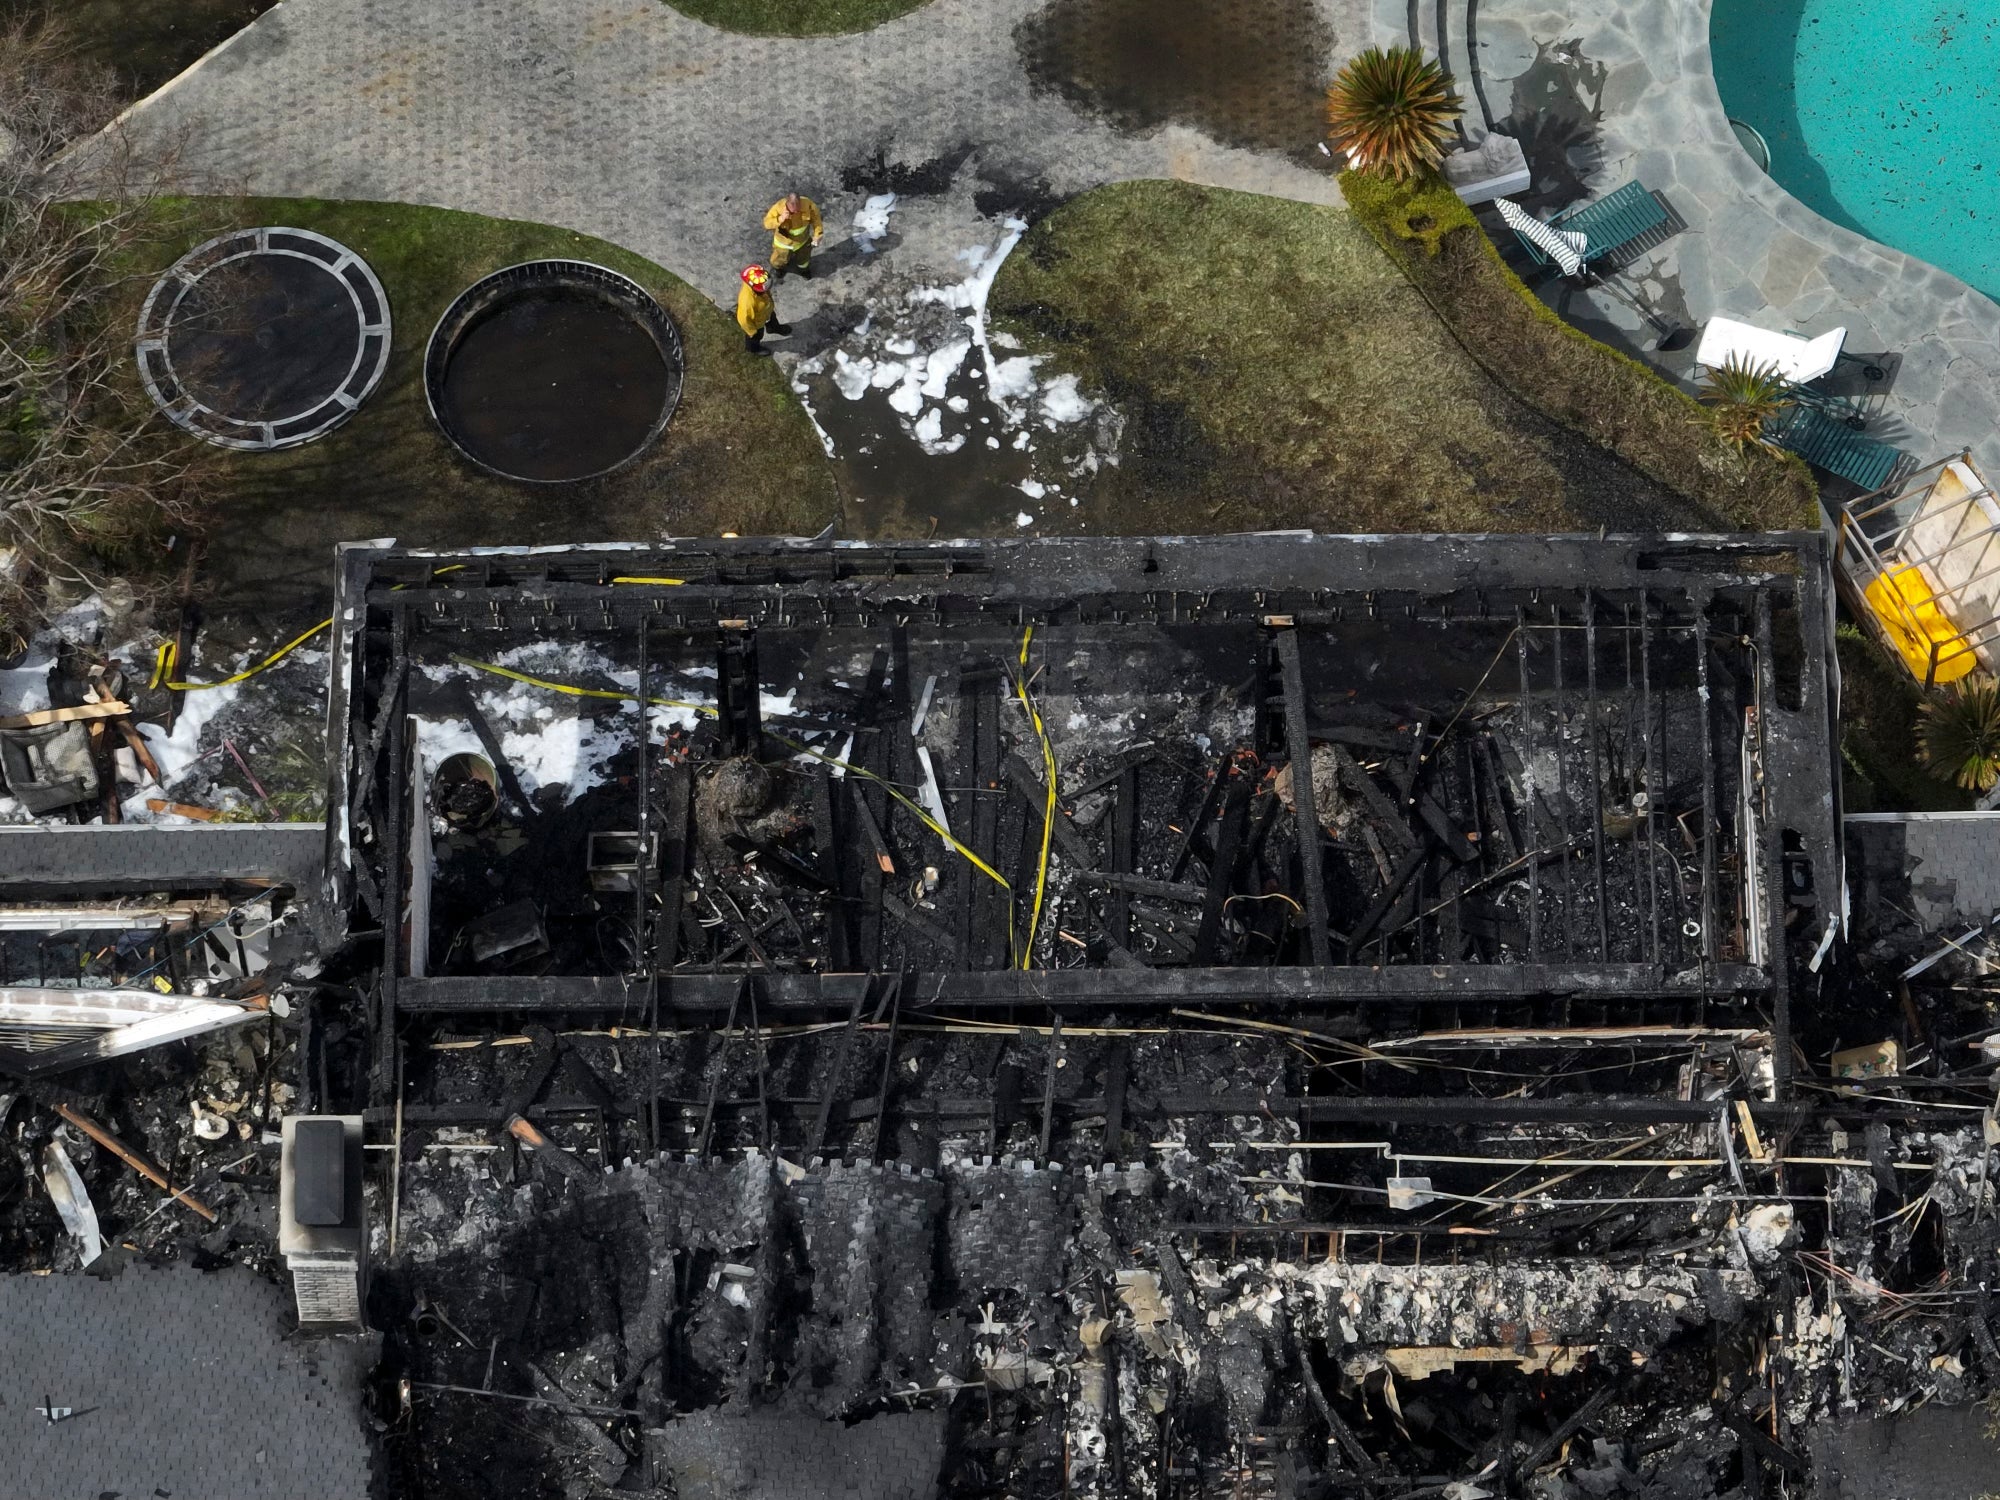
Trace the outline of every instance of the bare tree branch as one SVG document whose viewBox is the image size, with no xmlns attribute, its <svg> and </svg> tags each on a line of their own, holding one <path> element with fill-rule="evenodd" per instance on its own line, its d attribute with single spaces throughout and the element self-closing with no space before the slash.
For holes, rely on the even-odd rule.
<svg viewBox="0 0 2000 1500">
<path fill-rule="evenodd" d="M 29 630 L 49 596 L 99 586 L 122 545 L 165 524 L 186 528 L 195 516 L 203 480 L 215 467 L 214 454 L 158 414 L 137 377 L 132 345 L 136 311 L 167 245 L 186 242 L 196 210 L 170 195 L 178 152 L 154 144 L 141 151 L 112 120 L 121 102 L 111 72 L 84 62 L 68 33 L 51 17 L 27 16 L 0 22 L 0 539 L 0 626 L 17 637 Z M 64 160 L 63 152 L 88 136 L 81 166 Z"/>
</svg>

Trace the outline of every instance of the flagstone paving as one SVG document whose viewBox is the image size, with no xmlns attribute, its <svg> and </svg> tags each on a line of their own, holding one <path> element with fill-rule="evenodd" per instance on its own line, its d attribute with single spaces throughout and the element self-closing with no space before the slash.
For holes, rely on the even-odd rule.
<svg viewBox="0 0 2000 1500">
<path fill-rule="evenodd" d="M 1837 386 L 1870 406 L 1869 434 L 1905 449 L 1918 464 L 1969 447 L 1989 474 L 2000 473 L 2000 306 L 1940 269 L 1822 219 L 1758 169 L 1731 132 L 1710 71 L 1709 0 L 1449 0 L 1442 6 L 1375 0 L 1375 41 L 1405 41 L 1414 17 L 1422 45 L 1436 50 L 1441 12 L 1446 57 L 1467 87 L 1468 128 L 1493 128 L 1522 138 L 1536 178 L 1530 202 L 1544 210 L 1610 190 L 1634 178 L 1665 194 L 1688 228 L 1624 272 L 1592 287 L 1546 275 L 1530 278 L 1539 295 L 1574 323 L 1694 388 L 1693 347 L 1660 351 L 1661 331 L 1640 312 L 1692 329 L 1716 314 L 1813 336 L 1843 326 L 1850 352 L 1890 355 L 1887 392 L 1868 384 L 1853 364 L 1837 371 Z M 1509 244 L 1496 215 L 1491 226 L 1497 243 Z"/>
</svg>

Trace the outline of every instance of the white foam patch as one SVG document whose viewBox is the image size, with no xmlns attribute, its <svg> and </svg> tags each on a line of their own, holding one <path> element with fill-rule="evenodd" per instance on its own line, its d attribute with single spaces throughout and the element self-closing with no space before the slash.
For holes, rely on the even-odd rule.
<svg viewBox="0 0 2000 1500">
<path fill-rule="evenodd" d="M 876 242 L 887 234 L 890 217 L 897 204 L 897 195 L 893 193 L 870 196 L 853 217 L 853 239 L 863 254 L 873 254 L 876 249 Z"/>
<path fill-rule="evenodd" d="M 835 362 L 832 377 L 837 388 L 844 397 L 851 401 L 859 400 L 869 388 L 875 362 L 866 358 L 858 360 L 852 358 L 843 350 L 836 350 L 834 356 Z"/>
<path fill-rule="evenodd" d="M 829 459 L 837 457 L 836 447 L 832 437 L 821 423 L 809 397 L 809 387 L 802 381 L 794 381 L 794 389 L 801 406 L 818 436 Z"/>
<path fill-rule="evenodd" d="M 971 340 L 957 340 L 932 352 L 926 361 L 922 389 L 923 396 L 933 401 L 943 399 L 946 394 L 947 382 L 963 365 L 972 348 Z"/>
<path fill-rule="evenodd" d="M 499 740 L 501 750 L 527 792 L 558 785 L 570 801 L 602 783 L 608 763 L 637 742 L 639 709 L 636 701 L 586 699 L 454 664 L 427 664 L 420 669 L 433 680 L 469 680 L 478 706 Z M 493 657 L 493 664 L 566 685 L 636 691 L 639 675 L 586 646 L 541 640 L 512 648 Z M 674 680 L 713 677 L 714 669 L 693 668 L 661 677 L 648 685 L 651 696 L 674 701 L 649 706 L 647 727 L 655 737 L 667 728 L 692 729 L 713 699 L 699 687 L 679 687 Z M 419 735 L 424 765 L 432 774 L 449 757 L 460 752 L 484 756 L 483 748 L 469 721 L 426 720 Z M 766 714 L 788 714 L 793 695 L 763 694 Z"/>
<path fill-rule="evenodd" d="M 945 285 L 917 287 L 875 309 L 841 347 L 799 363 L 794 373 L 801 387 L 811 375 L 827 376 L 844 399 L 857 402 L 878 391 L 902 433 L 930 456 L 959 452 L 974 426 L 996 428 L 984 446 L 1026 455 L 1038 454 L 1030 434 L 1039 429 L 1061 434 L 1060 443 L 1033 459 L 1037 470 L 1055 469 L 1064 477 L 1094 472 L 1105 462 L 1116 462 L 1115 445 L 1124 425 L 1113 408 L 1086 395 L 1076 374 L 1044 371 L 1049 357 L 1021 352 L 1018 339 L 988 331 L 988 305 L 995 278 L 1027 229 L 1023 220 L 1007 218 L 996 243 L 965 247 L 956 257 L 968 270 L 962 280 Z M 857 235 L 882 233 L 896 204 L 890 195 L 878 195 L 857 214 Z M 822 428 L 822 443 L 833 453 L 835 444 Z M 967 382 L 984 389 L 967 394 Z"/>
<path fill-rule="evenodd" d="M 171 734 L 157 724 L 142 723 L 138 727 L 161 770 L 160 787 L 169 787 L 187 773 L 201 756 L 200 743 L 202 730 L 240 695 L 240 685 L 184 693 Z M 247 658 L 240 658 L 224 677 L 247 665 Z"/>
<path fill-rule="evenodd" d="M 1040 399 L 1041 409 L 1045 417 L 1057 423 L 1070 424 L 1080 422 L 1094 415 L 1097 409 L 1096 404 L 1081 395 L 1076 374 L 1062 374 L 1049 381 L 1043 388 Z"/>
</svg>

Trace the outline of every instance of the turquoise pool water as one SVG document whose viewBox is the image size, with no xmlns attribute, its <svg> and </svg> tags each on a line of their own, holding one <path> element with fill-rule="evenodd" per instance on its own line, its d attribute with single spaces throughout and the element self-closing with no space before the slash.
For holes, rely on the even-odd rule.
<svg viewBox="0 0 2000 1500">
<path fill-rule="evenodd" d="M 2000 300 L 2000 0 L 1943 4 L 1935 0 L 1714 0 L 1711 34 L 1715 78 L 1727 113 L 1761 131 L 1771 151 L 1770 173 L 1779 184 L 1825 217 L 1944 269 Z"/>
</svg>

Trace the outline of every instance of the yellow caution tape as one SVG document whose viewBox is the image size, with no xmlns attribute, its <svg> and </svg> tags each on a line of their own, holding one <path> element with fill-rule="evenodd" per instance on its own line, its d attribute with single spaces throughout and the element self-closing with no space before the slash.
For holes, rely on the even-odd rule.
<svg viewBox="0 0 2000 1500">
<path fill-rule="evenodd" d="M 172 680 L 170 675 L 177 664 L 177 649 L 172 641 L 163 644 L 156 658 L 156 666 L 151 685 L 156 688 L 163 684 L 170 690 L 182 692 L 206 690 L 230 686 L 248 679 L 276 664 L 296 649 L 335 624 L 330 616 L 303 633 L 258 664 L 219 681 L 202 683 Z"/>
<path fill-rule="evenodd" d="M 156 652 L 155 668 L 148 687 L 155 689 L 162 687 L 181 692 L 215 689 L 237 684 L 271 667 L 309 640 L 330 628 L 335 623 L 332 616 L 310 628 L 257 665 L 216 682 L 201 683 L 173 680 L 172 675 L 177 666 L 178 648 L 173 640 L 164 641 Z M 433 570 L 432 578 L 463 570 L 466 564 L 455 564 Z"/>
<path fill-rule="evenodd" d="M 455 655 L 450 658 L 455 663 L 546 690 L 578 697 L 618 701 L 639 702 L 641 697 L 637 693 L 618 690 L 595 689 L 557 682 L 463 656 Z M 644 700 L 647 704 L 686 710 L 710 717 L 718 717 L 718 710 L 712 706 L 688 701 L 649 697 Z"/>
<path fill-rule="evenodd" d="M 795 750 L 817 760 L 852 773 L 883 787 L 891 797 L 913 814 L 948 846 L 1004 889 L 1012 891 L 1009 882 L 972 850 L 954 837 L 922 807 L 886 779 L 864 768 L 825 754 L 783 736 L 773 736 Z"/>
<path fill-rule="evenodd" d="M 1018 695 L 1040 742 L 1045 769 L 1046 795 L 1043 832 L 1038 871 L 1025 944 L 1020 954 L 1019 966 L 1025 970 L 1031 966 L 1035 939 L 1045 896 L 1054 818 L 1056 814 L 1057 784 L 1055 756 L 1041 717 L 1028 692 L 1026 666 L 1034 627 L 1030 626 L 1024 631 L 1019 657 L 1019 671 L 1016 682 Z"/>
</svg>

